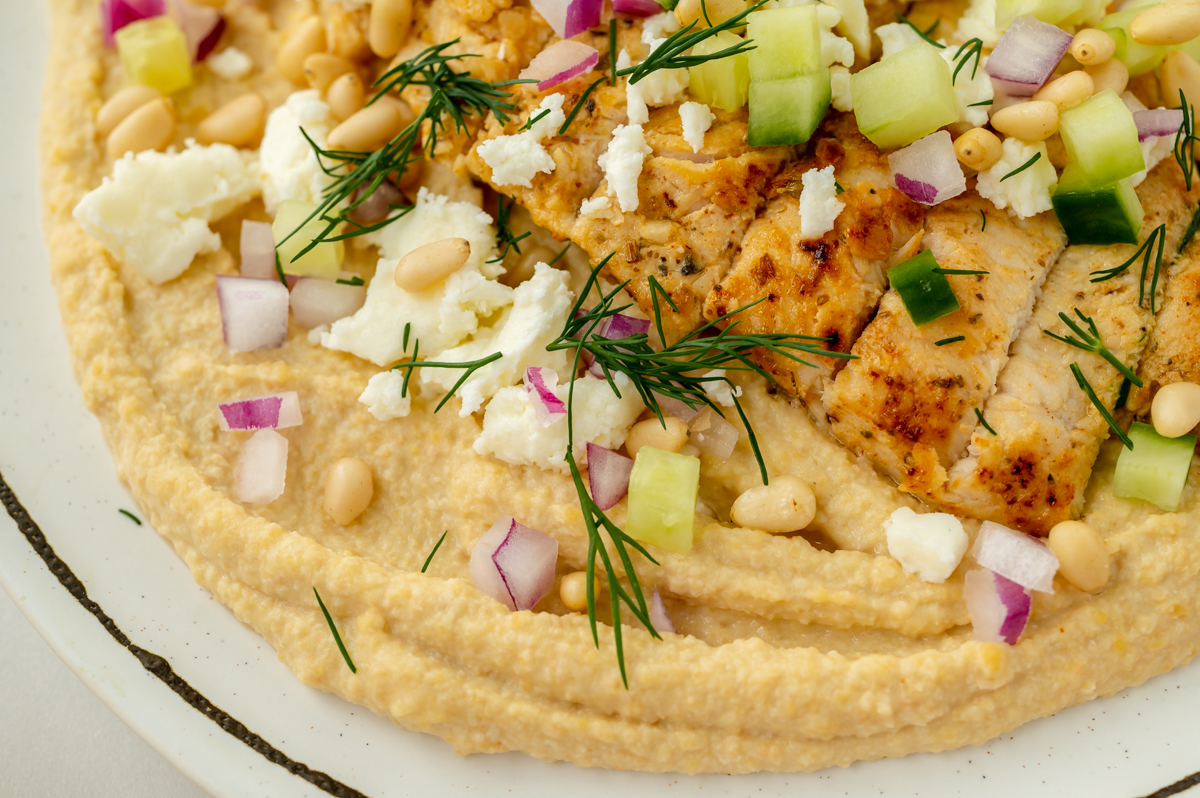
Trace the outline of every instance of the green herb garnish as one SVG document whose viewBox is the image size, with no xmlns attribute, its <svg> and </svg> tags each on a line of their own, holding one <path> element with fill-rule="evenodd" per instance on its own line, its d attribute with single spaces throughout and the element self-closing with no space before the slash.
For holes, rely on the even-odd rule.
<svg viewBox="0 0 1200 798">
<path fill-rule="evenodd" d="M 1099 398 L 1091 385 L 1083 375 L 1078 363 L 1072 363 L 1070 368 L 1079 386 L 1102 415 L 1112 430 L 1121 440 L 1126 447 L 1132 450 L 1133 444 L 1129 437 L 1118 424 Z"/>
<path fill-rule="evenodd" d="M 1008 179 L 1024 171 L 1029 168 L 1041 158 L 1041 152 L 1039 151 L 1025 163 L 1003 176 L 999 182 L 1003 182 Z"/>
<path fill-rule="evenodd" d="M 338 284 L 353 286 L 361 286 L 365 285 L 363 278 L 357 275 L 355 275 L 348 279 L 344 279 L 340 278 L 335 281 Z"/>
<path fill-rule="evenodd" d="M 615 87 L 618 75 L 617 68 L 618 53 L 617 52 L 617 21 L 615 17 L 610 21 L 608 37 L 610 69 L 610 85 Z"/>
<path fill-rule="evenodd" d="M 1175 158 L 1184 174 L 1186 187 L 1190 192 L 1196 168 L 1194 151 L 1197 138 L 1194 134 L 1195 108 L 1188 103 L 1182 88 L 1180 94 L 1180 99 L 1183 116 L 1183 120 L 1176 135 L 1173 149 Z"/>
<path fill-rule="evenodd" d="M 912 29 L 922 39 L 927 43 L 939 49 L 945 49 L 946 45 L 940 43 L 931 38 L 930 34 L 937 30 L 939 21 L 932 26 L 926 32 L 920 29 L 905 16 L 895 12 L 894 15 L 898 20 Z"/>
<path fill-rule="evenodd" d="M 514 250 L 517 254 L 522 254 L 518 243 L 533 234 L 529 231 L 515 236 L 509 225 L 509 220 L 512 209 L 517 202 L 514 198 L 505 206 L 505 196 L 499 195 L 497 201 L 497 215 L 496 219 L 498 244 L 503 245 L 503 249 L 497 257 L 486 262 L 489 263 L 497 263 L 503 261 L 510 250 Z M 550 113 L 548 108 L 545 113 Z"/>
<path fill-rule="evenodd" d="M 423 575 L 427 571 L 434 557 L 449 533 L 446 529 L 435 545 L 425 561 L 420 571 Z"/>
<path fill-rule="evenodd" d="M 1166 235 L 1166 224 L 1164 223 L 1153 230 L 1144 242 L 1129 259 L 1116 267 L 1092 272 L 1092 283 L 1107 281 L 1122 274 L 1141 257 L 1142 266 L 1139 284 L 1139 297 L 1138 306 L 1141 307 L 1145 297 L 1145 285 L 1151 266 L 1151 258 L 1155 259 L 1151 279 L 1151 297 L 1150 308 L 1153 314 L 1156 310 L 1156 293 L 1162 267 Z"/>
<path fill-rule="evenodd" d="M 835 181 L 835 194 L 840 194 L 844 193 L 844 189 L 839 183 Z"/>
<path fill-rule="evenodd" d="M 946 268 L 938 267 L 931 270 L 934 273 L 946 275 L 989 275 L 990 272 L 983 270 L 951 269 Z"/>
<path fill-rule="evenodd" d="M 970 104 L 966 107 L 973 107 L 990 106 L 994 104 L 994 100 L 990 99 Z"/>
<path fill-rule="evenodd" d="M 639 64 L 616 72 L 617 76 L 628 77 L 628 84 L 635 84 L 653 72 L 662 69 L 678 69 L 687 68 L 741 54 L 755 48 L 751 40 L 745 40 L 735 45 L 707 55 L 691 55 L 687 54 L 695 45 L 728 30 L 742 26 L 746 17 L 763 6 L 768 0 L 759 0 L 751 6 L 734 16 L 714 26 L 695 31 L 698 20 L 692 22 L 666 39 L 650 53 L 644 61 Z"/>
<path fill-rule="evenodd" d="M 1139 387 L 1143 387 L 1143 381 L 1118 359 L 1104 344 L 1097 326 L 1092 318 L 1087 316 L 1076 307 L 1075 313 L 1087 326 L 1089 331 L 1083 330 L 1066 312 L 1060 312 L 1059 317 L 1072 332 L 1073 336 L 1062 336 L 1043 329 L 1044 334 L 1070 346 L 1099 355 L 1119 372 L 1126 380 Z"/>
<path fill-rule="evenodd" d="M 566 117 L 564 122 L 558 131 L 558 135 L 564 135 L 593 92 L 607 78 L 601 77 L 594 81 L 585 91 Z"/>
<path fill-rule="evenodd" d="M 357 670 L 347 650 L 332 618 L 314 585 L 313 591 L 323 614 L 331 631 L 337 645 L 347 665 L 352 673 L 356 674 Z"/>
<path fill-rule="evenodd" d="M 981 228 L 981 232 L 986 230 L 987 219 L 986 212 L 980 209 L 981 221 L 982 219 Z"/>
<path fill-rule="evenodd" d="M 136 525 L 141 526 L 142 522 L 138 517 L 129 511 L 123 509 L 119 509 L 118 512 L 126 516 L 133 521 Z"/>
<path fill-rule="evenodd" d="M 277 250 L 275 253 L 275 268 L 277 276 L 281 283 L 287 288 L 287 280 L 282 268 L 281 261 Z"/>
<path fill-rule="evenodd" d="M 966 336 L 960 335 L 939 340 L 935 342 L 935 346 L 942 346 L 963 341 L 964 341 Z"/>
<path fill-rule="evenodd" d="M 970 79 L 975 80 L 980 60 L 983 45 L 981 40 L 977 38 L 972 38 L 963 43 L 958 49 L 954 57 L 956 65 L 952 78 L 952 84 L 956 83 L 958 74 L 973 57 L 974 63 Z"/>
<path fill-rule="evenodd" d="M 979 408 L 975 408 L 974 412 L 980 424 L 993 436 L 997 436 L 997 432 L 987 421 Z"/>
<path fill-rule="evenodd" d="M 1119 410 L 1125 407 L 1126 405 L 1133 386 L 1131 381 L 1126 377 L 1122 382 L 1114 409 Z"/>
<path fill-rule="evenodd" d="M 547 108 L 535 115 L 530 116 L 522 126 L 518 128 L 518 132 L 523 132 L 531 129 L 534 124 L 550 114 L 552 109 Z"/>
</svg>

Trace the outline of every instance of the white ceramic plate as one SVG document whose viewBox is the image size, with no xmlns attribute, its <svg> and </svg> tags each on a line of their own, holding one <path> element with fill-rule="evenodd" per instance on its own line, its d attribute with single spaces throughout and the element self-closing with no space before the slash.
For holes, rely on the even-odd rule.
<svg viewBox="0 0 1200 798">
<path fill-rule="evenodd" d="M 1028 725 L 985 746 L 859 765 L 817 774 L 689 777 L 596 771 L 542 763 L 519 754 L 458 758 L 441 740 L 401 730 L 363 709 L 300 685 L 276 658 L 273 651 L 197 585 L 171 549 L 146 526 L 134 526 L 117 509 L 137 510 L 117 479 L 98 426 L 83 407 L 69 364 L 41 235 L 35 152 L 41 76 L 46 47 L 46 13 L 39 2 L 0 0 L 0 97 L 5 98 L 6 118 L 0 131 L 0 351 L 0 477 L 0 582 L 62 659 L 109 707 L 177 767 L 214 796 L 441 796 L 519 794 L 528 798 L 663 795 L 950 796 L 1073 795 L 1163 798 L 1200 783 L 1200 733 L 1194 721 L 1200 712 L 1200 661 L 1111 699 L 1096 701 Z"/>
</svg>

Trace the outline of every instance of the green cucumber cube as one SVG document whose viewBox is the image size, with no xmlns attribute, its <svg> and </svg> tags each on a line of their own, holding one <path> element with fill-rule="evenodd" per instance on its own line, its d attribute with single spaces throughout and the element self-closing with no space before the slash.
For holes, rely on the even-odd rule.
<svg viewBox="0 0 1200 798">
<path fill-rule="evenodd" d="M 1130 24 L 1145 8 L 1140 6 L 1106 16 L 1097 27 L 1113 35 L 1117 42 L 1117 48 L 1113 56 L 1127 65 L 1131 77 L 1148 72 L 1156 68 L 1163 60 L 1167 51 L 1167 46 L 1154 46 L 1142 44 L 1134 40 L 1130 33 Z M 1116 35 L 1114 31 L 1120 31 L 1121 35 Z"/>
<path fill-rule="evenodd" d="M 1030 16 L 1047 23 L 1056 24 L 1079 11 L 1082 6 L 1082 0 L 996 0 L 996 9 L 995 18 L 997 31 L 1004 31 L 1018 16 Z"/>
<path fill-rule="evenodd" d="M 673 11 L 677 4 L 678 4 L 678 0 L 657 0 L 658 4 L 666 11 Z"/>
<path fill-rule="evenodd" d="M 851 91 L 856 119 L 861 132 L 880 149 L 892 149 L 904 146 L 958 120 L 958 111 L 950 67 L 932 46 L 921 43 L 865 68 L 851 77 Z"/>
<path fill-rule="evenodd" d="M 821 67 L 816 73 L 771 81 L 751 81 L 749 88 L 749 120 L 747 141 L 752 146 L 801 144 L 807 142 L 824 117 L 831 101 L 830 73 L 828 67 Z"/>
<path fill-rule="evenodd" d="M 1169 46 L 1167 50 L 1173 50 L 1185 53 L 1200 63 L 1200 37 L 1198 37 L 1183 43 Z M 1178 97 L 1173 98 L 1164 98 L 1164 102 L 1171 108 L 1171 99 L 1178 103 Z M 1189 97 L 1189 103 L 1193 102 Z"/>
<path fill-rule="evenodd" d="M 689 68 L 689 91 L 707 105 L 729 112 L 739 109 L 747 103 L 750 81 L 749 58 L 746 53 L 713 61 L 709 61 Z M 708 55 L 742 43 L 742 38 L 728 31 L 722 32 L 693 46 L 693 55 Z"/>
<path fill-rule="evenodd" d="M 1143 224 L 1144 211 L 1135 191 L 1130 177 L 1099 186 L 1094 186 L 1081 177 L 1078 167 L 1073 164 L 1065 169 L 1052 197 L 1053 207 L 1072 244 L 1085 244 L 1104 245 L 1123 243 L 1136 244 Z"/>
<path fill-rule="evenodd" d="M 304 223 L 306 219 L 318 208 L 317 204 L 293 200 L 286 200 L 281 203 L 272 226 L 273 235 L 276 242 L 282 242 L 277 245 L 277 252 L 283 272 L 288 275 L 317 277 L 330 280 L 337 279 L 344 256 L 344 243 L 324 241 L 297 259 L 298 253 L 310 244 L 328 225 L 318 217 Z M 299 228 L 295 235 L 290 234 Z"/>
<path fill-rule="evenodd" d="M 1146 169 L 1132 113 L 1116 93 L 1107 89 L 1094 95 L 1078 105 L 1061 112 L 1059 129 L 1070 162 L 1078 165 L 1083 179 L 1096 186 L 1115 182 Z"/>
<path fill-rule="evenodd" d="M 960 305 L 945 275 L 934 271 L 939 266 L 931 251 L 926 250 L 888 270 L 888 276 L 892 288 L 896 290 L 915 325 L 919 327 L 943 317 L 959 309 Z"/>
<path fill-rule="evenodd" d="M 700 462 L 698 458 L 643 446 L 637 453 L 630 478 L 626 527 L 626 533 L 639 542 L 655 545 L 675 553 L 687 553 L 692 546 L 694 517 L 698 490 Z"/>
<path fill-rule="evenodd" d="M 751 81 L 764 81 L 777 80 L 815 72 L 822 67 L 820 32 L 816 4 L 753 12 L 747 18 L 747 39 L 753 40 L 755 48 L 748 53 Z"/>
<path fill-rule="evenodd" d="M 114 38 L 127 80 L 131 83 L 153 87 L 166 95 L 191 86 L 193 82 L 192 61 L 186 38 L 178 24 L 169 16 L 159 16 L 133 22 L 117 31 Z"/>
<path fill-rule="evenodd" d="M 1172 439 L 1159 435 L 1152 425 L 1134 421 L 1128 432 L 1133 448 L 1122 448 L 1116 467 L 1113 480 L 1113 492 L 1116 497 L 1147 501 L 1170 513 L 1176 511 L 1188 478 L 1197 436 L 1190 434 Z"/>
</svg>

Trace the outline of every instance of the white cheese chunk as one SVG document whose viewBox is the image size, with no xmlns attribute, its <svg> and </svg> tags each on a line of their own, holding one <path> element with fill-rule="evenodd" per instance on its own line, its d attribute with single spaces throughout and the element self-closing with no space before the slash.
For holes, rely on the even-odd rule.
<svg viewBox="0 0 1200 798">
<path fill-rule="evenodd" d="M 581 204 L 580 209 L 580 216 L 587 216 L 599 213 L 608 210 L 611 206 L 610 198 L 606 196 L 602 196 L 584 200 Z"/>
<path fill-rule="evenodd" d="M 705 135 L 715 120 L 715 116 L 707 105 L 697 102 L 688 101 L 680 105 L 679 112 L 682 124 L 683 137 L 697 154 L 703 148 Z"/>
<path fill-rule="evenodd" d="M 613 137 L 606 152 L 599 157 L 598 164 L 604 172 L 608 183 L 608 193 L 616 197 L 622 212 L 631 212 L 637 210 L 639 204 L 638 183 L 644 159 L 652 150 L 646 143 L 641 125 L 619 125 L 613 132 Z"/>
<path fill-rule="evenodd" d="M 993 49 L 999 41 L 1001 34 L 996 28 L 996 0 L 971 0 L 957 24 L 956 31 L 956 40 L 966 41 L 972 38 L 977 38 L 981 40 L 984 48 Z"/>
<path fill-rule="evenodd" d="M 333 180 L 322 170 L 314 149 L 301 132 L 302 128 L 319 147 L 325 148 L 328 134 L 336 124 L 327 104 L 320 99 L 320 93 L 314 89 L 291 93 L 285 104 L 272 111 L 267 120 L 260 151 L 261 175 L 263 186 L 263 200 L 268 213 L 275 215 L 281 202 L 291 200 L 313 203 L 321 201 L 324 190 Z"/>
<path fill-rule="evenodd" d="M 987 62 L 987 56 L 980 55 L 977 69 L 974 57 L 969 58 L 954 78 L 953 84 L 960 121 L 965 122 L 977 127 L 985 125 L 989 119 L 987 105 L 977 105 L 994 98 L 994 91 L 991 79 L 984 69 Z M 949 46 L 937 52 L 948 64 L 952 73 L 967 55 L 965 50 L 960 55 L 958 47 Z"/>
<path fill-rule="evenodd" d="M 918 514 L 905 506 L 896 510 L 883 524 L 890 556 L 897 560 L 907 573 L 913 573 L 926 582 L 941 583 L 953 573 L 967 550 L 968 538 L 959 519 L 952 515 L 943 513 Z"/>
<path fill-rule="evenodd" d="M 537 109 L 531 112 L 531 119 L 547 112 L 527 130 L 513 135 L 501 136 L 481 143 L 477 151 L 482 160 L 491 168 L 493 180 L 498 184 L 531 187 L 533 178 L 540 173 L 552 173 L 555 168 L 555 161 L 540 141 L 553 136 L 565 121 L 563 106 L 565 98 L 560 92 L 543 98 Z"/>
<path fill-rule="evenodd" d="M 398 370 L 388 370 L 373 376 L 358 399 L 377 420 L 384 421 L 409 415 L 411 408 L 411 395 L 413 384 L 410 384 L 409 396 L 402 396 L 404 377 L 404 373 Z"/>
<path fill-rule="evenodd" d="M 260 191 L 256 165 L 236 149 L 224 144 L 198 146 L 191 141 L 183 152 L 144 151 L 135 156 L 131 154 L 115 162 L 112 176 L 82 198 L 73 213 L 82 228 L 101 243 L 119 261 L 131 267 L 156 285 L 169 281 L 185 271 L 197 255 L 215 252 L 220 246 L 220 237 L 207 226 L 255 197 Z"/>
<path fill-rule="evenodd" d="M 832 99 L 831 103 L 836 111 L 849 112 L 853 110 L 853 101 L 850 86 L 850 72 L 846 67 L 838 66 L 831 66 L 830 71 Z"/>
<path fill-rule="evenodd" d="M 213 73 L 226 80 L 239 80 L 245 77 L 252 71 L 253 61 L 247 54 L 233 46 L 229 46 L 219 52 L 209 55 L 205 62 Z"/>
<path fill-rule="evenodd" d="M 855 52 L 852 44 L 849 40 L 834 33 L 834 28 L 841 22 L 842 16 L 841 12 L 832 6 L 822 3 L 817 6 L 818 23 L 820 30 L 820 36 L 822 56 L 822 63 L 827 66 L 838 64 L 848 67 L 854 66 Z"/>
<path fill-rule="evenodd" d="M 845 203 L 838 199 L 834 167 L 831 165 L 820 170 L 812 169 L 802 175 L 802 189 L 799 201 L 799 211 L 801 218 L 801 238 L 806 239 L 819 238 L 834 229 L 836 218 L 845 207 Z"/>
<path fill-rule="evenodd" d="M 881 60 L 889 57 L 918 44 L 922 44 L 925 42 L 912 27 L 900 22 L 895 22 L 880 26 L 873 30 L 882 43 L 882 51 Z"/>
<path fill-rule="evenodd" d="M 735 407 L 735 397 L 742 397 L 742 387 L 731 387 L 728 383 L 720 381 L 712 381 L 703 383 L 703 390 L 710 400 L 723 407 Z M 727 376 L 726 370 L 719 369 L 708 372 L 703 376 L 720 379 Z"/>
<path fill-rule="evenodd" d="M 998 209 L 1011 208 L 1019 218 L 1026 218 L 1051 209 L 1050 188 L 1057 183 L 1057 173 L 1050 161 L 1044 142 L 1027 143 L 1011 137 L 1004 139 L 1001 159 L 991 168 L 979 174 L 976 187 L 979 195 L 992 201 Z M 1038 152 L 1040 156 L 1032 166 L 1005 180 L 1004 177 L 1027 162 Z"/>
</svg>

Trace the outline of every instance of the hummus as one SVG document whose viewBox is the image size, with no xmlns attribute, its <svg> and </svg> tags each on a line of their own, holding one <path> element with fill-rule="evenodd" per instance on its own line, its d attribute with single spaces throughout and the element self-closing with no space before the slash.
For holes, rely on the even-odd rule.
<svg viewBox="0 0 1200 798">
<path fill-rule="evenodd" d="M 407 416 L 379 422 L 358 399 L 378 367 L 350 354 L 325 348 L 294 325 L 283 348 L 233 355 L 222 340 L 215 276 L 235 273 L 241 220 L 269 220 L 258 199 L 212 224 L 222 243 L 169 283 L 154 285 L 86 234 L 71 213 L 112 169 L 95 129 L 96 110 L 124 81 L 114 52 L 102 46 L 93 0 L 52 0 L 54 31 L 42 132 L 45 223 L 60 308 L 85 404 L 98 417 L 121 474 L 156 530 L 171 543 L 200 583 L 266 640 L 301 681 L 368 708 L 408 729 L 441 736 L 461 754 L 512 750 L 586 766 L 680 772 L 802 771 L 983 742 L 1030 720 L 1132 686 L 1191 659 L 1200 645 L 1200 498 L 1190 484 L 1177 514 L 1112 497 L 1111 480 L 1120 443 L 1105 444 L 1087 492 L 1084 518 L 1102 537 L 1113 563 L 1108 587 L 1091 596 L 1057 578 L 1054 593 L 1035 593 L 1030 622 L 1018 646 L 973 641 L 962 589 L 971 554 L 943 584 L 924 582 L 888 555 L 883 524 L 896 509 L 920 504 L 815 425 L 806 409 L 758 379 L 740 380 L 743 401 L 772 476 L 793 475 L 813 486 L 818 515 L 804 535 L 777 536 L 728 523 L 732 501 L 761 480 L 745 434 L 728 460 L 702 457 L 701 503 L 689 554 L 653 550 L 659 565 L 635 559 L 647 595 L 657 587 L 678 632 L 656 640 L 632 618 L 623 619 L 627 690 L 614 660 L 611 619 L 600 609 L 599 648 L 594 644 L 586 615 L 567 611 L 554 591 L 532 611 L 513 612 L 476 589 L 468 574 L 469 552 L 499 516 L 509 515 L 559 541 L 558 577 L 584 568 L 588 541 L 573 483 L 561 470 L 510 465 L 474 449 L 482 429 L 479 414 L 460 415 L 458 399 L 435 416 L 436 392 L 420 392 Z M 243 506 L 234 489 L 234 465 L 248 433 L 218 431 L 217 403 L 286 391 L 299 392 L 305 423 L 280 431 L 290 442 L 285 494 L 267 506 Z M 253 88 L 275 108 L 296 88 L 275 73 L 273 51 L 290 15 L 312 10 L 313 3 L 229 4 L 230 40 L 256 64 L 248 78 L 220 81 L 199 68 L 197 86 L 179 96 L 178 147 L 194 132 L 196 122 L 225 101 Z M 361 458 L 375 475 L 374 501 L 357 522 L 340 527 L 321 510 L 324 479 L 342 457 Z M 358 669 L 348 670 L 312 593 L 320 592 Z M 375 259 L 350 246 L 351 268 L 369 279 Z M 445 529 L 450 533 L 425 574 L 420 568 Z M 623 527 L 625 503 L 609 513 Z"/>
</svg>

